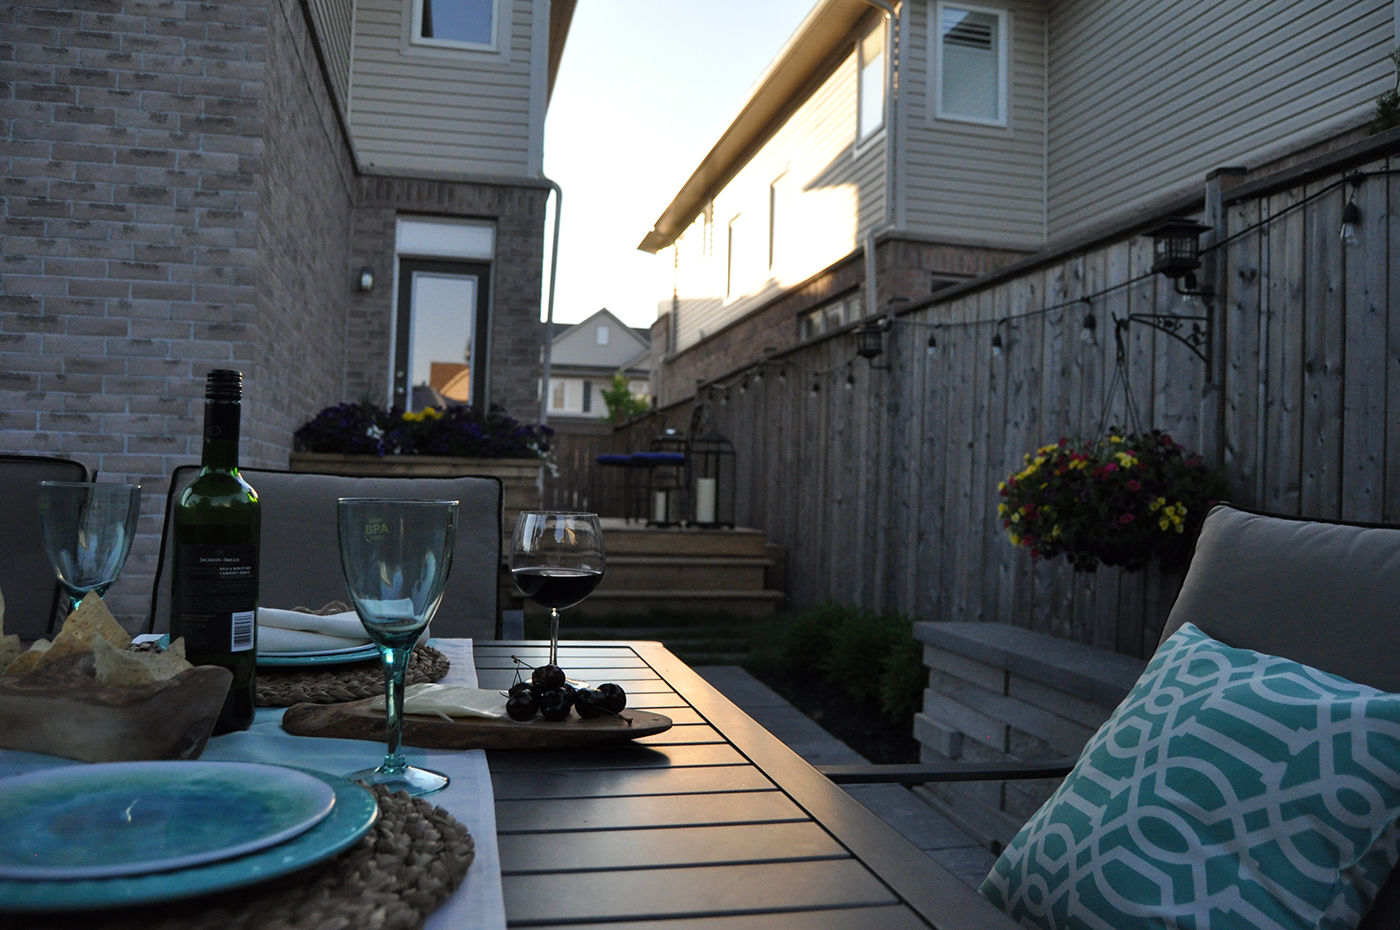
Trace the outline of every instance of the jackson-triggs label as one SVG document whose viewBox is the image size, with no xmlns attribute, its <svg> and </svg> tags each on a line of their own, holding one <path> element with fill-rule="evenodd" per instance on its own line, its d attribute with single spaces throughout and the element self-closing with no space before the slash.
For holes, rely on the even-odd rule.
<svg viewBox="0 0 1400 930">
<path fill-rule="evenodd" d="M 187 653 L 200 654 L 247 651 L 255 647 L 254 621 L 258 589 L 257 568 L 257 547 L 250 545 L 182 545 L 177 555 L 181 597 L 176 607 L 178 633 L 185 638 Z"/>
</svg>

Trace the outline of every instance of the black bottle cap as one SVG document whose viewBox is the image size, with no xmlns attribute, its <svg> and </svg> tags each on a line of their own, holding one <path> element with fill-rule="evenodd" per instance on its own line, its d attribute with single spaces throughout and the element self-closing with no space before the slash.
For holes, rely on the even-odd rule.
<svg viewBox="0 0 1400 930">
<path fill-rule="evenodd" d="M 242 373 L 236 370 L 216 369 L 208 372 L 206 384 L 206 399 L 215 401 L 236 402 L 241 401 L 242 389 Z"/>
</svg>

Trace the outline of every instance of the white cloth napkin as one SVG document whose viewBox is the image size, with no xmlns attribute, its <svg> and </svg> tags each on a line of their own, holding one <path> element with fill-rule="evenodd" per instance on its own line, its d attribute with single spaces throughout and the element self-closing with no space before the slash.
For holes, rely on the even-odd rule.
<svg viewBox="0 0 1400 930">
<path fill-rule="evenodd" d="M 323 616 L 283 609 L 259 607 L 257 611 L 258 637 L 258 652 L 265 654 L 322 651 L 363 646 L 371 642 L 356 612 L 349 611 Z"/>
</svg>

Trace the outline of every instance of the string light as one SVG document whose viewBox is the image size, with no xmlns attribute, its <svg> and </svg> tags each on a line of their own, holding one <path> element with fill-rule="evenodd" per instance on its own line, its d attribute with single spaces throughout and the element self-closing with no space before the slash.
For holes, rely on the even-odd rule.
<svg viewBox="0 0 1400 930">
<path fill-rule="evenodd" d="M 937 339 L 935 333 L 930 333 L 927 344 L 928 355 L 932 357 L 935 353 L 937 348 Z"/>
<path fill-rule="evenodd" d="M 1084 317 L 1082 325 L 1080 336 L 1081 341 L 1092 346 L 1097 344 L 1096 336 L 1097 322 L 1095 315 L 1091 312 Z"/>
<path fill-rule="evenodd" d="M 994 334 L 991 344 L 993 357 L 1000 357 L 1003 353 L 1003 349 L 1004 345 L 1002 337 L 999 331 Z"/>
<path fill-rule="evenodd" d="M 852 372 L 847 377 L 844 384 L 846 390 L 851 391 L 855 388 L 855 380 Z"/>
</svg>

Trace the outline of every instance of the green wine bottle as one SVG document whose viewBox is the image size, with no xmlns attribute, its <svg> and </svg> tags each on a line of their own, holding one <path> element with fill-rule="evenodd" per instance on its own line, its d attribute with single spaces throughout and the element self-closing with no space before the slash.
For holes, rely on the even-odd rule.
<svg viewBox="0 0 1400 930">
<path fill-rule="evenodd" d="M 194 665 L 220 665 L 234 673 L 231 688 L 212 733 L 217 734 L 247 729 L 253 721 L 256 680 L 256 621 L 261 510 L 256 492 L 238 472 L 238 451 L 241 411 L 242 376 L 240 371 L 212 370 L 207 376 L 204 431 L 201 472 L 181 494 L 174 512 L 173 588 L 170 639 L 184 637 L 187 657 Z"/>
</svg>

